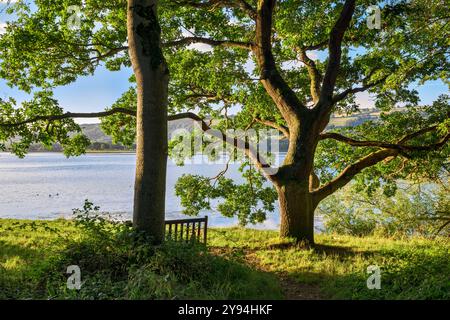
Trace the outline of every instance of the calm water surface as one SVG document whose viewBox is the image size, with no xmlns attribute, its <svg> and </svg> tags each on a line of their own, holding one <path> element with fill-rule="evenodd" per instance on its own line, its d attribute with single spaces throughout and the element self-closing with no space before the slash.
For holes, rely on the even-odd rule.
<svg viewBox="0 0 450 320">
<path fill-rule="evenodd" d="M 0 218 L 41 219 L 54 219 L 60 217 L 71 217 L 73 208 L 81 208 L 86 198 L 101 207 L 101 211 L 108 212 L 124 219 L 130 219 L 132 210 L 135 158 L 135 154 L 90 154 L 78 157 L 68 158 L 58 153 L 30 153 L 23 160 L 7 153 L 0 153 Z M 169 161 L 168 165 L 166 207 L 166 218 L 178 218 L 183 217 L 179 199 L 175 195 L 174 186 L 178 178 L 183 174 L 196 174 L 213 177 L 224 168 L 224 164 L 191 164 L 180 167 Z M 226 218 L 214 212 L 202 212 L 203 215 L 209 215 L 212 226 L 229 226 L 238 224 L 236 219 Z M 279 215 L 277 211 L 268 215 L 266 222 L 253 226 L 257 228 L 272 229 L 277 229 L 279 222 Z M 239 164 L 231 164 L 226 176 L 237 180 L 241 180 L 238 170 Z M 320 226 L 320 221 L 316 221 L 316 226 Z"/>
</svg>

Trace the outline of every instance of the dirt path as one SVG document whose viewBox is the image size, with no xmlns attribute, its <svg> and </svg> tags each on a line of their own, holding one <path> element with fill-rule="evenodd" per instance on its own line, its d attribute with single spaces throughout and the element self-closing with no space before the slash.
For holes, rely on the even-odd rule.
<svg viewBox="0 0 450 320">
<path fill-rule="evenodd" d="M 275 274 L 278 278 L 284 296 L 286 300 L 322 300 L 327 299 L 321 291 L 318 285 L 305 283 L 300 283 L 287 274 L 276 272 L 270 270 L 260 262 L 254 250 L 245 249 L 243 257 L 247 265 L 264 272 Z M 226 255 L 232 253 L 234 249 L 226 248 L 217 248 L 210 248 L 211 253 L 218 255 Z"/>
<path fill-rule="evenodd" d="M 318 286 L 314 284 L 302 283 L 297 281 L 287 274 L 283 273 L 275 272 L 269 269 L 262 264 L 256 256 L 254 252 L 246 252 L 246 260 L 248 264 L 259 270 L 275 274 L 278 278 L 284 295 L 286 300 L 318 300 L 325 299 Z"/>
<path fill-rule="evenodd" d="M 297 281 L 286 275 L 281 275 L 277 274 L 286 300 L 321 300 L 326 299 L 320 291 L 320 289 L 317 285 L 311 284 L 301 283 Z"/>
</svg>

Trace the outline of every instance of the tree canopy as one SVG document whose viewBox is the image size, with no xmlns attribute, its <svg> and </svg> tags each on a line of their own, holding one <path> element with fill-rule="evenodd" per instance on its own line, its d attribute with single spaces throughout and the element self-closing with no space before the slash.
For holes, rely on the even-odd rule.
<svg viewBox="0 0 450 320">
<path fill-rule="evenodd" d="M 195 120 L 214 119 L 212 127 L 241 129 L 273 127 L 289 140 L 292 149 L 279 172 L 279 177 L 310 175 L 311 171 L 318 176 L 319 186 L 308 191 L 319 201 L 350 181 L 355 177 L 362 190 L 370 192 L 381 186 L 387 195 L 394 193 L 396 179 L 436 179 L 448 171 L 450 110 L 447 96 L 443 95 L 429 106 L 422 106 L 416 88 L 431 80 L 439 80 L 448 85 L 450 24 L 448 3 L 440 0 L 360 1 L 244 0 L 159 0 L 158 13 L 162 32 L 163 50 L 170 71 L 169 94 L 169 119 L 188 117 Z M 21 135 L 21 140 L 12 143 L 12 151 L 23 156 L 31 142 L 53 143 L 60 142 L 68 155 L 80 154 L 89 142 L 81 135 L 68 135 L 80 129 L 72 120 L 74 114 L 66 113 L 52 97 L 52 88 L 73 82 L 80 76 L 92 74 L 100 64 L 112 71 L 130 67 L 127 44 L 126 17 L 126 1 L 108 0 L 64 1 L 36 0 L 31 5 L 22 0 L 12 4 L 8 10 L 17 16 L 0 38 L 0 74 L 10 84 L 28 92 L 35 92 L 33 100 L 19 106 L 12 100 L 0 102 L 0 143 Z M 196 214 L 200 209 L 209 207 L 209 203 L 198 196 L 225 198 L 221 212 L 238 215 L 242 223 L 262 221 L 277 197 L 264 182 L 268 177 L 256 172 L 254 164 L 242 167 L 247 184 L 239 185 L 220 175 L 218 183 L 200 176 L 184 176 L 177 187 L 187 213 Z M 136 135 L 134 117 L 136 96 L 134 78 L 130 73 L 130 88 L 117 102 L 102 113 L 81 115 L 102 117 L 102 128 L 117 141 L 129 145 L 133 143 Z M 325 131 L 331 113 L 355 113 L 362 107 L 355 97 L 359 92 L 369 92 L 381 112 L 379 120 L 340 130 Z M 81 7 L 80 28 L 71 28 L 65 22 L 71 13 L 67 10 L 72 4 Z M 380 28 L 369 28 L 367 22 L 376 12 L 374 5 L 380 9 Z M 301 152 L 311 154 L 313 164 L 308 164 Z M 392 111 L 400 105 L 404 111 Z M 312 132 L 310 145 L 306 136 Z M 199 194 L 188 190 L 202 190 Z M 203 122 L 202 129 L 210 127 Z"/>
</svg>

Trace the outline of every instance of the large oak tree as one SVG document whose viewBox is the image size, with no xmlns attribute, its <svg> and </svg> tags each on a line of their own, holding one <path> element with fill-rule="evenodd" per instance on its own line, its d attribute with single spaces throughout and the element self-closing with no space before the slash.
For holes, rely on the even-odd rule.
<svg viewBox="0 0 450 320">
<path fill-rule="evenodd" d="M 244 221 L 260 221 L 264 216 L 264 210 L 272 209 L 273 194 L 263 186 L 264 178 L 273 183 L 279 200 L 281 217 L 281 235 L 313 242 L 313 224 L 314 212 L 320 201 L 353 180 L 370 189 L 377 185 L 389 190 L 396 178 L 437 177 L 448 164 L 448 102 L 444 96 L 429 107 L 419 107 L 417 92 L 411 87 L 436 78 L 448 83 L 449 31 L 448 8 L 444 1 L 364 1 L 186 0 L 159 1 L 158 13 L 161 27 L 162 52 L 158 46 L 160 33 L 156 25 L 156 1 L 138 1 L 127 7 L 124 1 L 88 1 L 83 6 L 83 19 L 79 30 L 69 30 L 60 23 L 67 15 L 67 7 L 77 1 L 35 1 L 38 9 L 31 12 L 21 3 L 13 6 L 18 18 L 1 38 L 1 76 L 22 89 L 43 88 L 32 101 L 16 109 L 13 101 L 2 101 L 1 142 L 20 134 L 23 139 L 12 144 L 13 151 L 21 155 L 33 141 L 61 142 L 69 155 L 81 153 L 88 142 L 81 136 L 68 136 L 68 132 L 78 129 L 70 117 L 103 117 L 103 128 L 118 141 L 130 144 L 136 139 L 138 147 L 135 217 L 142 217 L 145 226 L 159 225 L 163 218 L 163 186 L 167 143 L 165 133 L 166 120 L 187 117 L 200 121 L 200 129 L 207 130 L 212 126 L 203 119 L 212 117 L 216 128 L 260 128 L 267 126 L 277 129 L 289 142 L 289 148 L 283 163 L 275 173 L 268 173 L 267 166 L 247 144 L 242 144 L 253 165 L 244 175 L 248 183 L 241 186 L 219 175 L 219 184 L 198 176 L 184 176 L 178 185 L 183 203 L 191 207 L 190 214 L 211 205 L 201 197 L 223 198 L 221 211 L 227 214 L 236 214 Z M 100 62 L 112 70 L 133 66 L 132 88 L 106 112 L 90 114 L 64 113 L 50 94 L 52 87 L 73 82 L 78 76 L 92 73 Z M 376 106 L 386 111 L 380 120 L 344 130 L 326 130 L 333 112 L 353 112 L 359 107 L 354 95 L 365 91 L 370 92 L 376 100 Z M 374 3 L 381 7 L 381 29 L 368 29 L 368 7 Z M 399 104 L 406 105 L 404 112 L 387 112 Z M 168 81 L 168 115 L 166 119 L 165 85 Z M 238 110 L 234 117 L 227 116 L 229 109 Z M 227 142 L 236 140 L 216 135 Z M 255 174 L 254 167 L 265 176 Z M 200 192 L 188 192 L 190 187 Z"/>
<path fill-rule="evenodd" d="M 192 110 L 200 105 L 201 116 L 215 118 L 218 128 L 261 128 L 265 126 L 277 129 L 290 143 L 283 163 L 276 172 L 266 170 L 267 166 L 258 156 L 251 157 L 253 163 L 273 185 L 278 195 L 282 236 L 313 242 L 314 211 L 321 201 L 356 178 L 359 188 L 369 191 L 379 185 L 388 195 L 395 191 L 395 179 L 435 179 L 448 170 L 449 109 L 448 97 L 442 96 L 430 106 L 420 106 L 416 87 L 430 80 L 441 80 L 448 84 L 449 50 L 449 25 L 448 6 L 442 1 L 283 1 L 268 0 L 248 1 L 199 1 L 180 0 L 167 3 L 168 11 L 175 18 L 171 23 L 186 31 L 178 39 L 164 42 L 168 46 L 174 47 L 168 55 L 172 72 L 171 108 L 175 110 Z M 264 220 L 264 212 L 271 209 L 268 203 L 273 197 L 255 177 L 251 168 L 246 174 L 247 185 L 238 185 L 220 175 L 218 184 L 205 177 L 189 175 L 179 180 L 177 190 L 190 214 L 212 205 L 202 198 L 220 198 L 225 201 L 217 208 L 225 215 L 237 215 L 243 223 Z M 360 106 L 354 95 L 368 91 L 376 101 L 376 106 L 384 112 L 379 120 L 344 130 L 326 130 L 333 112 L 356 112 Z M 380 29 L 372 28 L 374 22 L 377 7 L 381 13 Z M 229 109 L 240 109 L 233 118 L 228 117 Z M 404 106 L 403 111 L 395 111 L 397 106 Z"/>
<path fill-rule="evenodd" d="M 31 4 L 21 0 L 7 9 L 18 17 L 10 23 L 0 42 L 1 76 L 12 85 L 30 93 L 35 87 L 43 90 L 34 93 L 34 99 L 17 108 L 14 100 L 0 101 L 0 142 L 9 142 L 9 148 L 22 157 L 32 142 L 41 142 L 48 146 L 58 141 L 63 147 L 66 155 L 80 155 L 90 143 L 73 119 L 77 117 L 102 117 L 119 112 L 135 115 L 136 167 L 133 224 L 135 228 L 147 232 L 157 244 L 163 240 L 164 230 L 167 151 L 167 130 L 168 68 L 161 49 L 161 28 L 157 20 L 157 0 L 97 1 L 36 1 Z M 101 113 L 78 114 L 63 111 L 52 97 L 52 89 L 57 86 L 66 85 L 74 81 L 80 76 L 92 74 L 102 62 L 110 69 L 117 70 L 124 66 L 132 66 L 135 98 L 133 109 L 115 109 Z M 79 17 L 77 11 L 83 14 Z"/>
</svg>

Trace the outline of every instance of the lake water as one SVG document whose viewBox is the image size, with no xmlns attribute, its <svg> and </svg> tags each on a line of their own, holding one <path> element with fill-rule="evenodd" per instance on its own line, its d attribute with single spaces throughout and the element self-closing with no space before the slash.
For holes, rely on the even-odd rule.
<svg viewBox="0 0 450 320">
<path fill-rule="evenodd" d="M 72 208 L 81 208 L 86 198 L 100 207 L 102 212 L 108 212 L 124 219 L 131 219 L 135 163 L 135 154 L 89 154 L 78 157 L 67 158 L 60 153 L 30 153 L 23 160 L 7 153 L 0 153 L 0 218 L 41 219 L 52 219 L 72 216 Z M 183 217 L 179 199 L 175 195 L 174 186 L 178 178 L 183 174 L 196 174 L 213 177 L 224 168 L 224 164 L 205 163 L 201 164 L 191 164 L 180 167 L 169 161 L 167 172 L 166 218 L 170 219 Z M 202 212 L 202 215 L 209 215 L 211 226 L 231 226 L 237 224 L 237 219 L 224 217 L 214 212 Z M 268 229 L 277 229 L 279 224 L 279 215 L 276 211 L 268 215 L 266 222 L 249 227 Z M 238 170 L 239 164 L 231 164 L 226 175 L 238 181 L 241 180 Z M 320 219 L 316 219 L 316 226 L 321 227 Z"/>
</svg>

